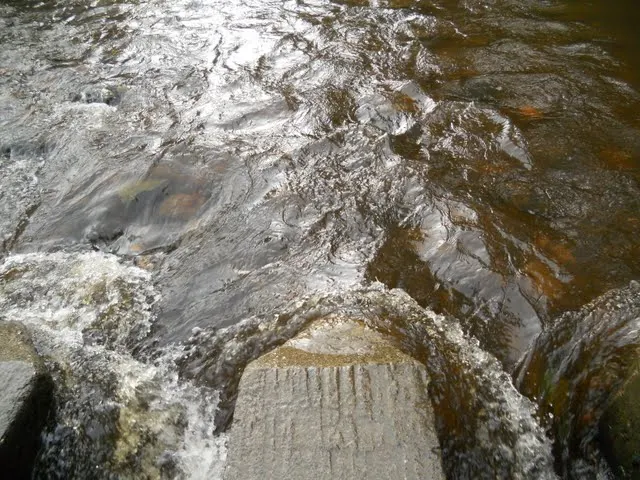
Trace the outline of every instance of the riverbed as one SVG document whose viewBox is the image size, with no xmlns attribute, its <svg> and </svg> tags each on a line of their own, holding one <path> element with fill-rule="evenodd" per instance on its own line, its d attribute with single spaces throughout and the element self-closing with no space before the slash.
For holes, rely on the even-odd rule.
<svg viewBox="0 0 640 480">
<path fill-rule="evenodd" d="M 552 442 L 533 404 L 516 390 L 510 376 L 536 337 L 562 313 L 577 309 L 607 291 L 640 278 L 640 48 L 637 7 L 632 1 L 516 0 L 294 0 L 1 1 L 0 17 L 0 318 L 19 320 L 33 329 L 36 345 L 55 373 L 61 399 L 58 417 L 48 429 L 36 472 L 42 478 L 217 478 L 224 467 L 226 438 L 239 376 L 245 363 L 294 335 L 307 322 L 327 313 L 372 311 L 376 321 L 417 348 L 459 348 L 478 376 L 478 401 L 499 417 L 531 437 L 531 456 L 483 460 L 486 451 L 505 452 L 502 436 L 440 429 L 450 478 L 552 478 L 550 468 L 533 469 L 530 464 L 549 454 Z M 440 343 L 406 320 L 422 312 L 456 334 Z M 443 382 L 453 381 L 458 366 L 433 364 Z M 463 394 L 442 388 L 443 397 L 464 402 Z M 594 476 L 604 468 L 596 463 L 579 466 Z"/>
</svg>

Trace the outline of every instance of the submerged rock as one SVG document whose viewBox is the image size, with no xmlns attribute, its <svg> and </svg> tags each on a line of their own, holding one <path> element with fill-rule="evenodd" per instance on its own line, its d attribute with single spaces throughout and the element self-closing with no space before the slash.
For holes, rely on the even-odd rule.
<svg viewBox="0 0 640 480">
<path fill-rule="evenodd" d="M 250 363 L 245 370 L 240 383 L 225 475 L 225 480 L 266 478 L 279 479 L 383 479 L 394 478 L 417 479 L 444 479 L 432 405 L 427 392 L 429 381 L 424 365 L 402 352 L 383 336 L 368 329 L 361 322 L 334 320 L 320 321 L 280 347 Z"/>
<path fill-rule="evenodd" d="M 636 371 L 623 386 L 607 407 L 602 417 L 599 425 L 600 441 L 601 447 L 608 462 L 619 478 L 640 479 L 640 371 Z"/>
<path fill-rule="evenodd" d="M 0 322 L 0 398 L 0 469 L 4 478 L 18 479 L 23 478 L 30 478 L 34 460 L 40 445 L 40 434 L 50 410 L 52 397 L 52 385 L 48 374 L 44 371 L 42 363 L 31 343 L 25 329 L 16 323 Z"/>
<path fill-rule="evenodd" d="M 541 415 L 550 426 L 556 439 L 555 454 L 564 470 L 562 474 L 566 478 L 592 478 L 604 470 L 602 453 L 612 468 L 623 478 L 640 478 L 640 411 L 637 400 L 640 387 L 640 377 L 638 373 L 640 362 L 640 284 L 632 281 L 628 287 L 609 291 L 578 311 L 564 314 L 538 338 L 517 372 L 521 391 L 538 402 Z"/>
</svg>

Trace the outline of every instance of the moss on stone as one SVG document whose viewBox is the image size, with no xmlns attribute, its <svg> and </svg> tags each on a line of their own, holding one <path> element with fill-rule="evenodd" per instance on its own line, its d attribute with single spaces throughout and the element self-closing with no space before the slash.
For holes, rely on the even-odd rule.
<svg viewBox="0 0 640 480">
<path fill-rule="evenodd" d="M 369 353 L 363 354 L 326 354 L 310 352 L 301 349 L 285 346 L 283 346 L 260 358 L 252 364 L 250 368 L 279 367 L 336 367 L 359 364 L 411 363 L 415 360 L 393 347 L 378 347 Z"/>
<path fill-rule="evenodd" d="M 600 423 L 600 439 L 601 447 L 609 463 L 619 478 L 634 479 L 640 479 L 640 371 L 636 371 L 610 403 L 603 416 Z"/>
<path fill-rule="evenodd" d="M 280 347 L 252 362 L 247 368 L 296 367 L 336 367 L 360 364 L 412 363 L 417 361 L 403 352 L 386 338 L 379 334 L 366 328 L 363 324 L 351 320 L 331 319 L 314 323 L 308 329 Z"/>
<path fill-rule="evenodd" d="M 8 322 L 0 322 L 0 361 L 24 361 L 32 364 L 36 366 L 41 366 L 41 361 L 36 352 L 24 327 L 16 323 Z"/>
<path fill-rule="evenodd" d="M 133 201 L 139 194 L 152 191 L 156 189 L 164 186 L 168 183 L 168 179 L 146 179 L 135 183 L 123 186 L 119 189 L 118 194 L 121 200 L 126 203 Z"/>
</svg>

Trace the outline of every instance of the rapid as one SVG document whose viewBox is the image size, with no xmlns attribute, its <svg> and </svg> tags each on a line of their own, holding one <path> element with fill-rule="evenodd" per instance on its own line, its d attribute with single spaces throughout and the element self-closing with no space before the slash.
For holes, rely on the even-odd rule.
<svg viewBox="0 0 640 480">
<path fill-rule="evenodd" d="M 36 346 L 54 373 L 58 406 L 36 465 L 36 478 L 221 478 L 238 381 L 246 363 L 292 337 L 313 319 L 340 313 L 395 336 L 429 369 L 446 474 L 451 478 L 606 478 L 609 473 L 599 454 L 557 454 L 558 442 L 569 442 L 554 430 L 552 417 L 518 381 L 518 368 L 554 319 L 640 277 L 640 44 L 635 28 L 640 20 L 634 2 L 555 0 L 138 0 L 0 0 L 0 319 L 21 321 L 32 330 Z M 631 318 L 620 347 L 640 345 L 639 318 Z"/>
</svg>

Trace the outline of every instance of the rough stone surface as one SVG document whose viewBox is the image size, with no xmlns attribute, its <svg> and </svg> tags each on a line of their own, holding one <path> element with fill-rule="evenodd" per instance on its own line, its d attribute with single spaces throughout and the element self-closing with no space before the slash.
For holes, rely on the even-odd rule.
<svg viewBox="0 0 640 480">
<path fill-rule="evenodd" d="M 4 478 L 18 479 L 31 477 L 31 470 L 40 442 L 40 432 L 46 420 L 51 402 L 51 381 L 44 371 L 42 363 L 36 353 L 25 330 L 19 324 L 0 322 L 0 393 L 0 470 Z"/>
<path fill-rule="evenodd" d="M 432 406 L 427 393 L 428 379 L 424 366 L 399 350 L 383 337 L 354 322 L 329 320 L 317 324 L 279 348 L 249 364 L 242 377 L 230 438 L 225 480 L 280 479 L 443 479 L 439 445 L 435 430 Z"/>
</svg>

